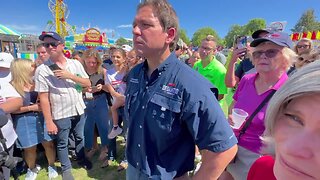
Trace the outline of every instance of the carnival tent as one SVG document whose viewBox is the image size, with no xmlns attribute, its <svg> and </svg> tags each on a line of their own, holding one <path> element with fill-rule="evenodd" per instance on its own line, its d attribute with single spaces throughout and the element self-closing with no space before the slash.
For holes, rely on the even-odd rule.
<svg viewBox="0 0 320 180">
<path fill-rule="evenodd" d="M 21 36 L 19 35 L 21 34 L 16 31 L 5 26 L 1 24 L 0 25 L 0 34 L 10 35 Z"/>
<path fill-rule="evenodd" d="M 1 24 L 0 25 L 0 40 L 5 41 L 14 42 L 18 42 L 18 40 L 21 34 L 16 31 L 5 26 Z"/>
<path fill-rule="evenodd" d="M 291 39 L 294 41 L 297 41 L 303 38 L 307 38 L 313 40 L 320 40 L 320 29 L 319 31 L 315 31 L 301 32 L 292 33 L 291 35 Z"/>
</svg>

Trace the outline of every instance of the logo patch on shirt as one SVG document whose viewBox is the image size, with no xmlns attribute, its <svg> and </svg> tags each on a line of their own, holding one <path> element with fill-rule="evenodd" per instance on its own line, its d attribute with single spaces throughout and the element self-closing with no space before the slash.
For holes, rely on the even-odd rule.
<svg viewBox="0 0 320 180">
<path fill-rule="evenodd" d="M 170 95 L 173 95 L 178 94 L 179 90 L 180 89 L 175 88 L 175 84 L 171 83 L 169 83 L 167 87 L 167 85 L 163 85 L 162 88 L 163 91 Z"/>
<path fill-rule="evenodd" d="M 135 84 L 139 83 L 138 79 L 132 78 L 130 80 L 131 83 L 135 83 Z"/>
<path fill-rule="evenodd" d="M 165 117 L 164 113 L 161 113 L 160 117 L 164 119 Z"/>
</svg>

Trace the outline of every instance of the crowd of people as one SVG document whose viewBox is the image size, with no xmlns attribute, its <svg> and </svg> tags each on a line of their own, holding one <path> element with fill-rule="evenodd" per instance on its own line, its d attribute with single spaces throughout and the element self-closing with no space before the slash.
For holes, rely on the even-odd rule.
<svg viewBox="0 0 320 180">
<path fill-rule="evenodd" d="M 56 178 L 59 172 L 55 166 L 56 159 L 61 163 L 61 175 L 64 180 L 73 180 L 71 159 L 77 161 L 78 165 L 90 171 L 92 167 L 92 158 L 99 150 L 98 162 L 101 168 L 109 167 L 109 159 L 116 159 L 116 136 L 124 136 L 126 152 L 118 168 L 119 171 L 126 169 L 126 179 L 131 180 L 158 179 L 216 179 L 237 180 L 248 179 L 252 180 L 269 179 L 320 179 L 318 168 L 320 164 L 320 137 L 319 132 L 320 128 L 317 108 L 320 104 L 320 50 L 313 47 L 312 40 L 302 39 L 294 45 L 288 34 L 267 29 L 261 29 L 254 32 L 250 41 L 242 47 L 235 45 L 228 57 L 224 56 L 214 36 L 208 35 L 202 40 L 199 47 L 188 46 L 180 40 L 178 35 L 179 25 L 178 18 L 172 6 L 165 0 L 146 0 L 139 4 L 133 23 L 133 50 L 129 46 L 109 48 L 108 54 L 101 55 L 96 49 L 89 49 L 83 52 L 73 52 L 71 60 L 63 54 L 65 40 L 55 32 L 43 32 L 38 38 L 43 42 L 36 47 L 38 56 L 37 60 L 15 59 L 9 53 L 0 53 L 0 116 L 9 118 L 7 123 L 1 124 L 0 138 L 4 138 L 0 146 L 0 151 L 12 157 L 13 151 L 21 152 L 27 167 L 25 179 L 35 180 L 41 167 L 36 163 L 38 144 L 42 144 L 48 164 L 48 179 Z M 239 128 L 234 127 L 235 119 L 233 112 L 235 108 L 245 111 L 249 115 Z M 9 179 L 11 171 L 15 166 L 2 163 L 1 179 Z M 226 98 L 231 93 L 233 101 L 228 104 L 229 110 L 225 115 L 222 108 Z M 19 161 L 15 159 L 10 163 L 15 165 Z M 195 158 L 199 164 L 195 168 Z M 100 146 L 97 139 L 100 135 Z"/>
</svg>

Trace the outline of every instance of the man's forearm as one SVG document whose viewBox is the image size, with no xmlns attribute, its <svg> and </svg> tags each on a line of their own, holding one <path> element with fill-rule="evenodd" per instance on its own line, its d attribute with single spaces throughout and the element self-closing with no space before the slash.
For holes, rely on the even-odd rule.
<svg viewBox="0 0 320 180">
<path fill-rule="evenodd" d="M 234 145 L 234 146 L 227 150 L 223 152 L 217 153 L 212 152 L 207 150 L 203 150 L 202 153 L 202 162 L 201 166 L 199 170 L 192 178 L 194 180 L 205 180 L 203 179 L 210 180 L 215 180 L 219 178 L 219 177 L 227 166 L 235 156 L 237 151 L 237 145 Z"/>
<path fill-rule="evenodd" d="M 89 79 L 88 78 L 84 78 L 74 75 L 69 78 L 76 83 L 80 84 L 82 87 L 90 87 L 91 85 L 91 83 Z"/>
</svg>

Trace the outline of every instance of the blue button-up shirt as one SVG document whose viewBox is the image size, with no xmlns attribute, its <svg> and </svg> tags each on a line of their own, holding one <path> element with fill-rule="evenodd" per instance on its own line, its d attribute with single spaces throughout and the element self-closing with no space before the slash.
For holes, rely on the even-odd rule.
<svg viewBox="0 0 320 180">
<path fill-rule="evenodd" d="M 152 179 L 172 179 L 180 176 L 193 169 L 194 165 L 195 144 L 201 149 L 205 149 L 215 152 L 221 152 L 230 148 L 235 145 L 237 141 L 216 99 L 214 94 L 210 89 L 214 88 L 212 84 L 191 68 L 179 61 L 173 52 L 151 75 L 149 79 L 147 75 L 148 67 L 146 62 L 138 65 L 129 73 L 128 78 L 126 95 L 125 114 L 129 121 L 129 127 L 127 145 L 127 157 L 130 164 L 144 174 L 148 176 Z"/>
</svg>

